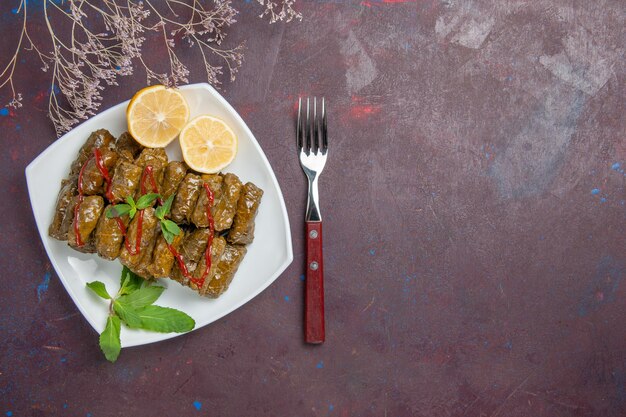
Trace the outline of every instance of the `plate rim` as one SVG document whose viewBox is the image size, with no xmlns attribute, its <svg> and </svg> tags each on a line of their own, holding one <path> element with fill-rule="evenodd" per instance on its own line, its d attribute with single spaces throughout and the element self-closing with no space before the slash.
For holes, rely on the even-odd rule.
<svg viewBox="0 0 626 417">
<path fill-rule="evenodd" d="M 185 85 L 176 87 L 181 90 L 188 90 L 201 89 L 205 90 L 220 102 L 224 107 L 243 128 L 245 132 L 254 140 L 250 141 L 261 157 L 262 161 L 269 167 L 270 180 L 278 192 L 279 202 L 282 217 L 285 221 L 285 243 L 286 255 L 285 259 L 271 276 L 264 282 L 250 295 L 233 304 L 233 306 L 224 310 L 205 323 L 196 323 L 194 329 L 186 333 L 155 333 L 159 338 L 145 341 L 141 340 L 126 343 L 122 342 L 122 348 L 144 345 L 162 341 L 190 333 L 217 321 L 241 307 L 266 289 L 282 274 L 293 261 L 293 245 L 291 235 L 291 227 L 283 193 L 272 166 L 253 133 L 240 115 L 224 97 L 213 87 L 206 82 Z M 40 153 L 26 166 L 25 171 L 29 200 L 40 239 L 57 276 L 75 305 L 81 313 L 84 319 L 89 323 L 93 330 L 97 332 L 96 326 L 84 310 L 82 304 L 77 302 L 76 296 L 71 288 L 61 276 L 55 257 L 51 256 L 51 248 L 48 241 L 48 236 L 44 229 L 38 224 L 31 189 L 35 169 L 47 155 L 55 150 L 68 135 L 85 123 L 89 122 L 93 117 L 102 116 L 115 111 L 120 107 L 127 106 L 130 100 L 125 100 L 84 121 L 56 140 Z"/>
</svg>

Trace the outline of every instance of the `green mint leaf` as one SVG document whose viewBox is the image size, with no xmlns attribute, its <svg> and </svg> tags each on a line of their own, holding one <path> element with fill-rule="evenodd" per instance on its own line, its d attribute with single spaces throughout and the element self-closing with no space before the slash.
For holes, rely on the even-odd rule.
<svg viewBox="0 0 626 417">
<path fill-rule="evenodd" d="M 119 295 L 129 294 L 141 288 L 145 281 L 145 280 L 130 270 L 128 267 L 124 266 L 122 271 L 120 285 Z"/>
<path fill-rule="evenodd" d="M 129 214 L 130 219 L 133 219 L 137 211 L 137 208 L 133 206 L 130 210 L 128 214 Z"/>
<path fill-rule="evenodd" d="M 162 224 L 165 228 L 167 230 L 173 234 L 173 235 L 177 235 L 181 233 L 181 230 L 177 224 L 170 220 L 164 220 L 163 219 Z"/>
<path fill-rule="evenodd" d="M 166 229 L 164 227 L 162 223 L 161 222 L 161 227 L 164 238 L 168 244 L 172 244 L 172 243 L 174 239 L 175 235 L 174 235 Z"/>
<path fill-rule="evenodd" d="M 164 220 L 165 216 L 169 213 L 175 196 L 173 193 L 162 205 L 157 208 L 156 213 L 156 217 L 160 219 L 160 220 Z"/>
<path fill-rule="evenodd" d="M 120 318 L 115 315 L 112 315 L 108 317 L 105 329 L 100 335 L 99 340 L 100 347 L 108 361 L 115 362 L 119 355 L 121 349 L 120 334 L 120 326 L 121 328 Z"/>
<path fill-rule="evenodd" d="M 160 206 L 156 208 L 155 213 L 155 217 L 160 220 L 164 220 L 163 206 Z"/>
<path fill-rule="evenodd" d="M 132 207 L 136 207 L 136 204 L 132 196 L 128 196 L 126 199 L 127 203 Z"/>
<path fill-rule="evenodd" d="M 121 217 L 126 214 L 131 210 L 131 206 L 127 204 L 119 204 L 117 205 L 108 207 L 106 214 L 107 218 L 112 218 Z"/>
<path fill-rule="evenodd" d="M 144 329 L 165 333 L 175 332 L 180 333 L 191 331 L 195 326 L 195 320 L 185 313 L 175 309 L 152 305 L 150 305 L 136 311 L 141 320 L 141 327 Z"/>
<path fill-rule="evenodd" d="M 113 301 L 113 308 L 115 312 L 128 327 L 133 328 L 139 328 L 141 325 L 141 320 L 136 311 L 131 307 L 125 303 L 118 300 Z"/>
<path fill-rule="evenodd" d="M 144 209 L 152 206 L 154 202 L 159 196 L 159 194 L 155 193 L 151 193 L 143 195 L 139 198 L 136 205 L 137 209 Z"/>
<path fill-rule="evenodd" d="M 147 306 L 155 302 L 161 295 L 165 288 L 160 286 L 145 286 L 129 294 L 119 297 L 118 300 L 134 309 L 139 309 Z"/>
<path fill-rule="evenodd" d="M 105 284 L 99 281 L 94 281 L 86 284 L 88 288 L 89 288 L 95 293 L 102 298 L 107 299 L 111 299 L 111 297 L 107 292 Z"/>
</svg>

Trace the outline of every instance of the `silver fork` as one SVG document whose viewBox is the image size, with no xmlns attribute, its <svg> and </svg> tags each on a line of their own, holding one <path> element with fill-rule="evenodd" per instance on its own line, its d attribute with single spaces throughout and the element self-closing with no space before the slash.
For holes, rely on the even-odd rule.
<svg viewBox="0 0 626 417">
<path fill-rule="evenodd" d="M 306 267 L 305 312 L 305 342 L 318 344 L 324 342 L 325 338 L 324 305 L 323 270 L 322 221 L 319 207 L 318 179 L 325 166 L 328 153 L 327 122 L 325 103 L 325 98 L 321 99 L 321 113 L 318 117 L 317 106 L 317 98 L 313 97 L 312 115 L 311 113 L 310 98 L 306 98 L 306 109 L 302 104 L 302 98 L 299 98 L 298 107 L 297 130 L 297 146 L 301 166 L 308 180 L 308 200 L 305 220 L 306 228 L 307 261 Z"/>
</svg>

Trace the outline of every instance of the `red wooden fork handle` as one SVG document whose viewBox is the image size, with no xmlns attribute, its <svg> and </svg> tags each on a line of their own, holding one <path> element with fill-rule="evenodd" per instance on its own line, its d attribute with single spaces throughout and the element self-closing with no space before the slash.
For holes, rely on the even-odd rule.
<svg viewBox="0 0 626 417">
<path fill-rule="evenodd" d="M 317 222 L 306 222 L 306 239 L 307 253 L 306 276 L 305 313 L 305 339 L 307 343 L 318 344 L 323 343 L 325 339 L 324 306 L 323 269 L 322 230 L 322 221 Z"/>
</svg>

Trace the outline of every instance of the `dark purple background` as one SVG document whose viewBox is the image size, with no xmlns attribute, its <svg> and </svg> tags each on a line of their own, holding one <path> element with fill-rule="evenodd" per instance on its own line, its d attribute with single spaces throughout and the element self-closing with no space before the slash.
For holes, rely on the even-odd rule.
<svg viewBox="0 0 626 417">
<path fill-rule="evenodd" d="M 97 335 L 79 313 L 53 271 L 37 235 L 27 195 L 23 168 L 56 138 L 45 111 L 49 81 L 30 54 L 24 54 L 15 82 L 24 95 L 24 108 L 8 113 L 1 109 L 2 277 L 0 317 L 0 415 L 158 416 L 626 416 L 626 270 L 625 243 L 626 93 L 624 65 L 624 1 L 419 1 L 383 0 L 298 2 L 303 22 L 269 25 L 253 2 L 235 1 L 242 12 L 229 40 L 248 40 L 245 62 L 236 82 L 224 85 L 223 94 L 249 124 L 272 164 L 285 196 L 293 233 L 295 261 L 271 287 L 236 312 L 197 332 L 153 345 L 124 349 L 117 363 L 106 363 L 97 345 Z M 303 240 L 301 231 L 305 202 L 305 179 L 295 158 L 293 108 L 298 94 L 325 95 L 329 102 L 330 158 L 320 182 L 325 229 L 327 340 L 323 346 L 305 346 L 302 341 Z M 16 1 L 2 3 L 0 54 L 3 65 L 12 53 L 20 23 L 9 10 Z M 145 84 L 141 73 L 104 92 L 103 110 L 126 99 Z M 191 83 L 204 80 L 199 60 L 192 50 L 180 49 L 181 58 L 192 66 Z M 46 39 L 40 11 L 33 13 L 31 33 L 36 39 Z"/>
</svg>

